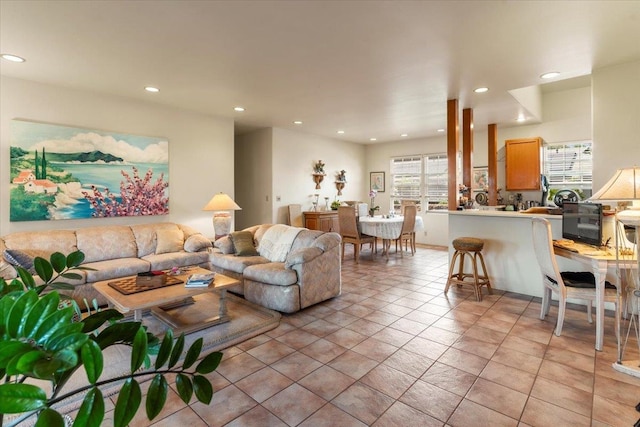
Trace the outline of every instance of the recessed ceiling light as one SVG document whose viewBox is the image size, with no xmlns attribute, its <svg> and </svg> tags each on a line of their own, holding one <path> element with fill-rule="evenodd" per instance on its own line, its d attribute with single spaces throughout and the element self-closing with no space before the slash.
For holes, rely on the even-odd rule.
<svg viewBox="0 0 640 427">
<path fill-rule="evenodd" d="M 145 89 L 147 92 L 156 93 L 160 91 L 158 88 L 150 86 L 145 87 Z"/>
<path fill-rule="evenodd" d="M 338 130 L 337 133 L 339 134 L 343 134 L 346 132 L 343 130 Z"/>
<path fill-rule="evenodd" d="M 245 110 L 245 108 L 238 106 L 236 107 L 234 107 L 234 111 L 239 112 L 244 112 Z"/>
<path fill-rule="evenodd" d="M 377 138 L 373 137 L 373 138 L 368 139 L 371 141 L 377 141 Z"/>
<path fill-rule="evenodd" d="M 0 57 L 2 57 L 4 59 L 12 62 L 21 63 L 27 61 L 23 58 L 15 55 L 9 54 L 1 54 Z"/>
<path fill-rule="evenodd" d="M 473 92 L 478 93 L 484 93 L 488 91 L 490 89 L 487 87 L 479 87 L 473 90 L 475 91 Z"/>
<path fill-rule="evenodd" d="M 445 132 L 445 129 L 441 128 L 442 129 L 437 129 L 437 132 Z"/>
<path fill-rule="evenodd" d="M 404 133 L 399 136 L 403 137 L 407 137 L 409 135 L 406 133 Z"/>
<path fill-rule="evenodd" d="M 516 120 L 518 122 L 522 122 L 526 121 L 526 117 L 522 114 L 520 114 Z"/>
<path fill-rule="evenodd" d="M 297 125 L 300 125 L 304 122 L 297 120 L 292 122 Z"/>
<path fill-rule="evenodd" d="M 560 73 L 556 71 L 552 71 L 554 72 L 548 72 L 541 75 L 540 76 L 541 79 L 551 79 L 557 77 Z"/>
</svg>

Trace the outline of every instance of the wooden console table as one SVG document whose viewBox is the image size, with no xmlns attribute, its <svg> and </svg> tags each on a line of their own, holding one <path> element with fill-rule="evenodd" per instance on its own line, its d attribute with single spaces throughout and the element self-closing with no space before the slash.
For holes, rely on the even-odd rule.
<svg viewBox="0 0 640 427">
<path fill-rule="evenodd" d="M 307 211 L 303 212 L 304 218 L 304 227 L 313 230 L 318 230 L 328 232 L 332 231 L 335 232 L 339 232 L 339 228 L 338 211 Z"/>
</svg>

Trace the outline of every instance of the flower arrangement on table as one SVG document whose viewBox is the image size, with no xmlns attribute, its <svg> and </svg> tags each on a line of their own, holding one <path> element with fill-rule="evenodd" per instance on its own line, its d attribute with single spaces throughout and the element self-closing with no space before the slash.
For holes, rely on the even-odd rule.
<svg viewBox="0 0 640 427">
<path fill-rule="evenodd" d="M 372 218 L 375 214 L 375 210 L 376 211 L 380 209 L 380 207 L 375 205 L 375 198 L 377 195 L 377 190 L 370 190 L 369 195 L 371 202 L 369 209 L 369 214 Z"/>
</svg>

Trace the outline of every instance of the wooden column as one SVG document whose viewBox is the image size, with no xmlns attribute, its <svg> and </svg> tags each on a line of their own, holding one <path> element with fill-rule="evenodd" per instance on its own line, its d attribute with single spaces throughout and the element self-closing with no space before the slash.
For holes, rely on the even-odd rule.
<svg viewBox="0 0 640 427">
<path fill-rule="evenodd" d="M 493 206 L 497 205 L 497 124 L 489 124 L 488 127 L 488 205 Z"/>
<path fill-rule="evenodd" d="M 457 159 L 459 148 L 459 130 L 458 107 L 458 99 L 447 100 L 447 147 L 448 169 L 448 210 L 456 210 L 458 205 L 457 163 Z"/>
<path fill-rule="evenodd" d="M 462 156 L 462 160 L 463 184 L 470 189 L 472 188 L 472 169 L 473 161 L 472 163 L 473 151 L 473 111 L 470 107 L 463 109 L 463 116 L 462 145 L 463 149 Z M 472 198 L 471 190 L 469 190 L 468 198 Z"/>
</svg>

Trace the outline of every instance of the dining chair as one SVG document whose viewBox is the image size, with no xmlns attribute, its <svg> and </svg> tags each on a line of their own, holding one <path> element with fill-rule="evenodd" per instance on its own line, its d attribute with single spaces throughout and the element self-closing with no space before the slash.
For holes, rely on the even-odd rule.
<svg viewBox="0 0 640 427">
<path fill-rule="evenodd" d="M 590 272 L 560 272 L 554 255 L 552 235 L 550 222 L 544 218 L 532 218 L 532 233 L 534 249 L 541 273 L 544 287 L 540 317 L 542 321 L 549 312 L 552 294 L 557 294 L 559 298 L 557 323 L 554 334 L 560 337 L 563 325 L 567 298 L 587 301 L 587 316 L 589 323 L 592 323 L 592 305 L 596 298 L 596 285 L 594 275 Z M 619 293 L 617 287 L 606 281 L 605 290 L 605 301 L 615 303 L 615 315 L 619 316 Z M 616 329 L 618 325 L 616 321 Z"/>
<path fill-rule="evenodd" d="M 303 220 L 301 206 L 300 204 L 288 204 L 288 215 L 289 225 L 296 227 L 303 227 Z"/>
<path fill-rule="evenodd" d="M 361 248 L 363 244 L 370 244 L 372 253 L 372 257 L 377 251 L 377 239 L 375 236 L 371 236 L 361 233 L 358 228 L 356 212 L 355 208 L 352 206 L 340 206 L 338 209 L 338 215 L 340 231 L 342 238 L 342 260 L 344 260 L 345 246 L 348 242 L 354 245 L 354 255 L 356 263 L 358 263 Z"/>
<path fill-rule="evenodd" d="M 404 208 L 404 217 L 401 231 L 399 237 L 395 240 L 396 252 L 398 251 L 398 243 L 400 246 L 400 252 L 402 257 L 404 252 L 402 248 L 403 241 L 405 245 L 405 252 L 410 246 L 412 257 L 415 253 L 415 225 L 417 209 L 416 204 L 411 205 L 406 205 Z"/>
</svg>

